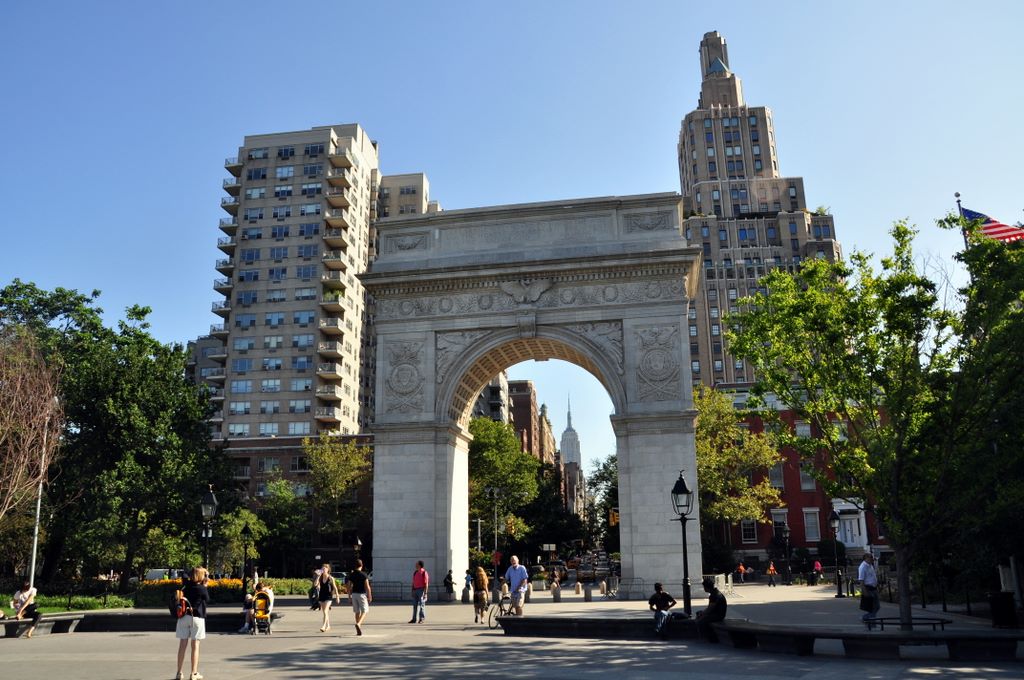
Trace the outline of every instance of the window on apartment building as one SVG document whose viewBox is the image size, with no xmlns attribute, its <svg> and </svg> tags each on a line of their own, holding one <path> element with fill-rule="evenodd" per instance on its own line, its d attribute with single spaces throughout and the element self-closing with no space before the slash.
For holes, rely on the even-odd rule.
<svg viewBox="0 0 1024 680">
<path fill-rule="evenodd" d="M 248 358 L 235 358 L 237 359 L 232 359 L 231 366 L 233 372 L 238 373 L 244 373 L 252 370 L 253 364 L 253 360 Z"/>
<path fill-rule="evenodd" d="M 286 291 L 280 287 L 276 289 L 268 289 L 266 298 L 268 302 L 281 302 L 286 301 Z"/>
<path fill-rule="evenodd" d="M 276 178 L 280 180 L 283 179 L 289 179 L 294 177 L 294 166 L 280 166 L 276 168 L 275 173 Z"/>
<path fill-rule="evenodd" d="M 251 337 L 237 337 L 233 339 L 233 349 L 236 351 L 246 351 L 255 348 L 255 339 Z"/>
<path fill-rule="evenodd" d="M 816 489 L 816 481 L 811 472 L 811 462 L 802 461 L 800 464 L 800 478 L 801 490 L 806 491 L 812 491 Z"/>
<path fill-rule="evenodd" d="M 773 524 L 773 532 L 775 536 L 781 538 L 783 533 L 784 528 L 788 526 L 788 513 L 786 509 L 774 509 L 770 511 Z"/>
<path fill-rule="evenodd" d="M 417 193 L 415 186 L 402 186 L 399 193 L 403 195 L 413 195 Z"/>
<path fill-rule="evenodd" d="M 301 265 L 296 267 L 296 278 L 303 280 L 309 280 L 315 278 L 317 274 L 317 265 Z"/>
<path fill-rule="evenodd" d="M 741 520 L 741 541 L 748 544 L 757 542 L 757 526 L 755 520 Z"/>
<path fill-rule="evenodd" d="M 293 378 L 290 383 L 290 391 L 299 392 L 307 392 L 312 390 L 312 378 Z"/>
<path fill-rule="evenodd" d="M 239 281 L 244 282 L 254 282 L 259 280 L 259 270 L 242 270 L 239 275 Z"/>
<path fill-rule="evenodd" d="M 272 358 L 263 358 L 262 363 L 263 370 L 268 371 L 277 371 L 283 369 L 283 359 L 278 357 L 274 357 Z"/>
<path fill-rule="evenodd" d="M 253 160 L 269 159 L 269 149 L 264 147 L 265 148 L 253 148 L 248 151 L 248 159 Z"/>
<path fill-rule="evenodd" d="M 709 161 L 707 165 L 708 165 L 708 172 L 713 175 L 717 173 L 717 167 L 716 162 L 713 161 Z"/>
<path fill-rule="evenodd" d="M 243 423 L 230 423 L 228 426 L 228 435 L 234 437 L 244 437 L 249 435 L 249 424 Z"/>
<path fill-rule="evenodd" d="M 689 328 L 689 333 L 690 337 L 697 337 L 698 333 L 698 329 L 697 325 L 690 325 Z"/>
<path fill-rule="evenodd" d="M 258 291 L 241 291 L 237 296 L 237 303 L 243 305 L 251 305 L 258 302 Z"/>
<path fill-rule="evenodd" d="M 272 267 L 268 269 L 268 277 L 271 282 L 279 282 L 287 279 L 287 267 Z"/>
<path fill-rule="evenodd" d="M 262 379 L 260 388 L 262 392 L 279 392 L 281 388 L 281 383 L 280 379 Z"/>
<path fill-rule="evenodd" d="M 318 256 L 318 246 L 313 244 L 299 245 L 297 251 L 297 256 L 301 258 L 310 258 Z"/>
<path fill-rule="evenodd" d="M 804 421 L 797 421 L 795 424 L 795 431 L 797 437 L 811 438 L 811 427 L 809 423 Z"/>
<path fill-rule="evenodd" d="M 320 233 L 320 223 L 303 223 L 299 225 L 299 235 L 306 237 L 317 235 Z"/>
<path fill-rule="evenodd" d="M 292 357 L 292 368 L 297 371 L 303 371 L 311 369 L 314 364 L 313 357 L 309 355 L 303 355 L 301 356 Z"/>
<path fill-rule="evenodd" d="M 309 156 L 318 156 L 324 154 L 325 150 L 325 146 L 324 143 L 310 143 L 305 145 L 304 151 L 304 155 Z"/>
<path fill-rule="evenodd" d="M 265 320 L 264 322 L 266 326 L 275 327 L 282 325 L 284 322 L 284 312 L 271 312 L 265 314 Z"/>
<path fill-rule="evenodd" d="M 728 299 L 731 300 L 736 300 L 738 297 L 738 290 L 735 288 L 729 288 L 728 291 Z"/>
<path fill-rule="evenodd" d="M 261 249 L 257 248 L 245 248 L 241 249 L 240 258 L 244 263 L 251 263 L 260 260 L 261 256 Z"/>
<path fill-rule="evenodd" d="M 265 180 L 267 177 L 267 168 L 250 168 L 247 170 L 246 177 L 247 181 L 256 181 Z"/>
<path fill-rule="evenodd" d="M 290 470 L 293 472 L 307 472 L 310 470 L 307 458 L 304 456 L 293 456 L 290 463 Z M 291 430 L 291 425 L 296 423 L 289 423 L 289 434 L 294 434 Z"/>
<path fill-rule="evenodd" d="M 715 359 L 713 363 L 713 370 L 716 372 L 723 372 L 724 368 L 723 365 L 723 361 L 719 359 Z"/>
<path fill-rule="evenodd" d="M 291 435 L 306 435 L 310 434 L 310 422 L 288 422 L 288 433 Z M 292 470 L 296 472 L 301 470 Z"/>
<path fill-rule="evenodd" d="M 718 324 L 712 324 L 711 328 L 711 332 L 712 336 L 720 336 L 720 325 Z"/>
<path fill-rule="evenodd" d="M 688 318 L 691 319 L 696 319 L 697 317 L 697 311 L 695 307 L 691 307 L 688 311 Z"/>
<path fill-rule="evenodd" d="M 260 436 L 276 436 L 278 433 L 279 427 L 277 423 L 259 423 L 259 432 Z"/>
<path fill-rule="evenodd" d="M 272 335 L 270 336 L 264 336 L 263 341 L 263 347 L 266 349 L 277 349 L 284 346 L 284 337 L 280 335 Z"/>
<path fill-rule="evenodd" d="M 280 198 L 285 198 L 293 196 L 293 186 L 290 184 L 285 184 L 283 185 L 279 185 L 274 188 L 274 193 L 275 197 Z"/>
<path fill-rule="evenodd" d="M 289 400 L 289 413 L 309 413 L 311 410 L 311 400 L 307 399 L 299 399 L 297 400 Z"/>
<path fill-rule="evenodd" d="M 265 415 L 268 414 L 276 414 L 280 412 L 280 402 L 276 400 L 265 400 L 260 402 L 260 413 Z"/>
<path fill-rule="evenodd" d="M 322 184 L 318 181 L 313 183 L 305 183 L 301 185 L 301 194 L 304 196 L 311 196 L 320 195 L 322 192 Z"/>
<path fill-rule="evenodd" d="M 399 205 L 399 215 L 406 214 L 417 214 L 417 207 L 412 205 Z"/>
<path fill-rule="evenodd" d="M 771 487 L 779 489 L 784 489 L 784 483 L 783 464 L 779 463 L 769 469 L 769 482 Z"/>
<path fill-rule="evenodd" d="M 709 309 L 709 313 L 711 318 L 719 318 L 719 308 L 716 306 L 711 306 Z"/>
<path fill-rule="evenodd" d="M 707 296 L 709 300 L 718 300 L 718 290 L 713 288 L 712 288 L 707 291 Z"/>
<path fill-rule="evenodd" d="M 317 292 L 316 288 L 308 287 L 303 288 L 296 288 L 294 294 L 296 300 L 314 300 L 317 296 Z"/>
<path fill-rule="evenodd" d="M 712 120 L 709 118 L 705 118 L 703 122 L 704 128 L 709 130 L 712 126 Z"/>
<path fill-rule="evenodd" d="M 232 380 L 230 384 L 230 390 L 232 394 L 252 393 L 253 389 L 253 384 L 252 380 Z"/>
<path fill-rule="evenodd" d="M 288 257 L 288 246 L 277 246 L 269 249 L 269 259 L 277 261 L 285 259 Z"/>
<path fill-rule="evenodd" d="M 237 328 L 250 328 L 255 326 L 256 322 L 256 314 L 236 314 L 234 325 Z"/>
<path fill-rule="evenodd" d="M 321 205 L 318 203 L 314 203 L 312 204 L 304 204 L 300 206 L 300 215 L 304 216 L 315 215 L 321 215 Z"/>
<path fill-rule="evenodd" d="M 277 151 L 277 157 L 280 159 L 287 159 L 292 157 L 295 155 L 295 151 L 294 147 L 290 146 L 285 146 L 283 147 L 279 147 Z"/>
<path fill-rule="evenodd" d="M 273 218 L 279 219 L 283 219 L 287 218 L 291 216 L 292 212 L 291 206 L 275 206 L 272 211 Z"/>
<path fill-rule="evenodd" d="M 744 363 L 743 359 L 735 359 L 734 364 L 734 368 L 737 370 L 742 370 L 744 367 Z"/>
<path fill-rule="evenodd" d="M 692 373 L 699 374 L 700 372 L 700 364 L 699 360 L 692 360 L 691 363 L 691 369 Z"/>
<path fill-rule="evenodd" d="M 292 336 L 291 346 L 294 348 L 303 348 L 312 347 L 315 340 L 313 334 L 299 334 Z"/>
<path fill-rule="evenodd" d="M 821 540 L 819 520 L 819 509 L 803 509 L 803 517 L 805 532 L 805 538 L 807 542 L 817 542 Z"/>
<path fill-rule="evenodd" d="M 315 312 L 310 310 L 300 310 L 293 313 L 293 323 L 301 325 L 307 325 L 315 320 Z"/>
<path fill-rule="evenodd" d="M 234 401 L 229 403 L 229 415 L 249 415 L 251 410 L 251 402 L 247 401 Z"/>
<path fill-rule="evenodd" d="M 243 216 L 245 220 L 250 221 L 254 221 L 259 219 L 263 219 L 264 215 L 264 208 L 249 207 L 244 210 Z"/>
<path fill-rule="evenodd" d="M 307 164 L 303 165 L 303 175 L 309 177 L 317 177 L 323 174 L 323 165 L 318 163 L 316 164 Z"/>
<path fill-rule="evenodd" d="M 261 199 L 265 198 L 266 194 L 266 187 L 253 187 L 245 190 L 245 198 L 249 200 Z"/>
<path fill-rule="evenodd" d="M 243 229 L 242 236 L 242 240 L 257 240 L 262 238 L 262 228 L 258 227 L 250 227 Z"/>
</svg>

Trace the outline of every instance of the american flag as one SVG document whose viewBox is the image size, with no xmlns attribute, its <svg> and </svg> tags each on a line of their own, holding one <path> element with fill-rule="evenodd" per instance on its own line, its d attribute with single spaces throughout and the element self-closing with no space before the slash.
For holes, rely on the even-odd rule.
<svg viewBox="0 0 1024 680">
<path fill-rule="evenodd" d="M 1001 241 L 1008 242 L 1024 239 L 1024 229 L 1019 227 L 1002 223 L 984 214 L 963 208 L 961 210 L 963 217 L 971 221 L 981 221 L 981 232 L 987 236 Z"/>
</svg>

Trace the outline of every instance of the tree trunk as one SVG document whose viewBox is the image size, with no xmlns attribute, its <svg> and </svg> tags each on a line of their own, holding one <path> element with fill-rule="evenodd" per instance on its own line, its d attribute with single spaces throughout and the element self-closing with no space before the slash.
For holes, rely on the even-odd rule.
<svg viewBox="0 0 1024 680">
<path fill-rule="evenodd" d="M 896 547 L 895 552 L 899 601 L 899 612 L 901 624 L 901 630 L 911 630 L 912 607 L 910 569 L 910 551 L 904 547 Z"/>
<path fill-rule="evenodd" d="M 130 589 L 130 579 L 133 574 L 133 567 L 134 559 L 137 553 L 140 542 L 140 535 L 141 531 L 138 525 L 138 516 L 136 515 L 133 519 L 130 527 L 125 536 L 125 557 L 122 565 L 121 576 L 121 580 L 119 586 L 119 592 L 123 595 L 128 593 Z"/>
<path fill-rule="evenodd" d="M 52 522 L 47 530 L 46 541 L 42 549 L 43 563 L 39 580 L 44 583 L 51 583 L 58 573 L 66 539 L 67 533 L 64 522 Z"/>
</svg>

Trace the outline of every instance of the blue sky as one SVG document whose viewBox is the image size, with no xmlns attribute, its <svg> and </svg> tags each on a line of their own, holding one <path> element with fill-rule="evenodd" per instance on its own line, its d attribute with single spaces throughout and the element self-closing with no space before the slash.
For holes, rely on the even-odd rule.
<svg viewBox="0 0 1024 680">
<path fill-rule="evenodd" d="M 773 108 L 782 174 L 803 176 L 810 205 L 830 205 L 844 249 L 886 252 L 888 225 L 904 216 L 922 228 L 918 248 L 937 262 L 949 262 L 960 237 L 934 229 L 933 220 L 954 207 L 952 192 L 961 191 L 966 206 L 1011 223 L 1022 219 L 1021 185 L 1024 136 L 1020 133 L 1023 2 L 704 3 L 666 2 L 209 2 L 62 2 L 14 0 L 3 5 L 3 104 L 0 109 L 8 161 L 0 166 L 7 250 L 0 261 L 0 286 L 16 276 L 47 288 L 99 289 L 110 320 L 134 303 L 152 306 L 152 330 L 164 341 L 184 341 L 204 333 L 218 318 L 210 313 L 213 292 L 223 159 L 234 154 L 244 135 L 359 121 L 379 143 L 384 173 L 427 172 L 434 197 L 448 208 L 679 190 L 675 152 L 680 119 L 696 105 L 700 79 L 697 47 L 704 32 L 718 29 L 727 39 L 732 69 L 741 76 L 747 103 Z M 578 369 L 552 361 L 512 371 L 535 381 L 559 434 L 565 426 L 564 403 L 571 390 L 585 460 L 603 457 L 615 449 L 607 417 L 612 407 L 598 382 Z"/>
</svg>

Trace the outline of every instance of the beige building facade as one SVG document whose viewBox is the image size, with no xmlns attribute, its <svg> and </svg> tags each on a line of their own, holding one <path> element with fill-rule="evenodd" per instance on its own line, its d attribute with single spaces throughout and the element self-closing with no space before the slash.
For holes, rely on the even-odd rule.
<svg viewBox="0 0 1024 680">
<path fill-rule="evenodd" d="M 724 317 L 737 309 L 737 300 L 758 291 L 758 280 L 769 270 L 780 267 L 792 272 L 804 259 L 819 257 L 835 260 L 842 256 L 832 217 L 826 209 L 809 210 L 802 178 L 781 176 L 772 113 L 767 107 L 746 105 L 739 77 L 730 70 L 726 40 L 716 32 L 709 32 L 700 43 L 702 85 L 697 109 L 684 116 L 677 146 L 681 188 L 686 218 L 682 227 L 689 244 L 701 247 L 703 256 L 701 283 L 688 312 L 687 336 L 689 340 L 693 381 L 711 386 L 726 382 L 748 382 L 754 378 L 749 368 L 728 353 L 724 338 Z"/>
</svg>

